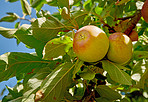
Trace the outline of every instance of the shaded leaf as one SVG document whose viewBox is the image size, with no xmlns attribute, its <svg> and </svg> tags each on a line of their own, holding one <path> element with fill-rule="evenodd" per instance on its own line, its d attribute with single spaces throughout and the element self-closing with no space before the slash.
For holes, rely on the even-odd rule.
<svg viewBox="0 0 148 102">
<path fill-rule="evenodd" d="M 24 16 L 25 15 L 31 15 L 31 8 L 27 0 L 20 0 L 21 2 L 21 4 Z"/>
<path fill-rule="evenodd" d="M 142 60 L 138 61 L 133 67 L 133 71 L 132 74 L 138 73 L 142 74 L 142 65 L 143 61 Z"/>
<path fill-rule="evenodd" d="M 131 77 L 126 73 L 122 70 L 120 70 L 125 68 L 122 68 L 123 66 L 116 64 L 107 60 L 104 60 L 102 61 L 103 65 L 103 69 L 107 71 L 111 79 L 115 81 L 116 82 L 121 83 L 119 84 L 132 85 L 131 81 L 132 81 Z"/>
<path fill-rule="evenodd" d="M 78 59 L 76 63 L 75 64 L 75 65 L 73 73 L 73 78 L 75 78 L 75 74 L 79 71 L 82 66 L 84 62 Z"/>
<path fill-rule="evenodd" d="M 141 77 L 141 78 L 137 85 L 135 85 L 139 88 L 140 88 L 144 89 L 144 85 L 147 83 L 148 75 L 148 64 L 147 62 L 147 67 L 145 71 Z"/>
<path fill-rule="evenodd" d="M 59 66 L 53 71 L 48 76 L 43 82 L 41 85 L 41 89 L 40 89 L 44 95 L 43 99 L 42 100 L 42 101 L 46 101 L 50 100 L 52 102 L 57 102 L 61 100 L 64 96 L 65 91 L 66 93 L 66 88 L 71 84 L 72 78 L 72 71 L 74 66 L 72 66 L 72 63 L 67 63 L 63 64 Z"/>
<path fill-rule="evenodd" d="M 121 5 L 128 2 L 129 1 L 131 0 L 122 0 L 117 4 L 120 5 Z"/>
<path fill-rule="evenodd" d="M 72 42 L 70 38 L 66 36 L 62 38 L 56 38 L 50 41 L 45 45 L 44 52 L 43 51 L 44 55 L 43 58 L 48 60 L 52 60 L 54 58 L 58 58 L 56 57 L 62 56 L 68 51 L 71 46 L 72 48 Z"/>
<path fill-rule="evenodd" d="M 12 3 L 20 0 L 5 0 Z"/>
<path fill-rule="evenodd" d="M 82 78 L 86 80 L 91 80 L 95 78 L 95 74 L 97 73 L 95 73 L 91 70 L 88 68 L 86 68 L 81 72 L 79 74 L 81 77 Z"/>
<path fill-rule="evenodd" d="M 99 94 L 101 97 L 105 98 L 110 101 L 116 100 L 121 98 L 120 94 L 117 92 L 113 90 L 107 86 L 103 85 L 99 85 L 96 89 Z M 105 100 L 105 102 L 106 102 L 106 101 Z"/>
</svg>

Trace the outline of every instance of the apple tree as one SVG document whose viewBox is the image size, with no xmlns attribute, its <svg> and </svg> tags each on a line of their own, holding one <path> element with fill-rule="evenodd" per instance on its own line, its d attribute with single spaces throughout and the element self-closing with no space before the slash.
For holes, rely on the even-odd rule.
<svg viewBox="0 0 148 102">
<path fill-rule="evenodd" d="M 6 87 L 10 93 L 4 97 L 3 96 L 2 102 L 58 102 L 62 101 L 65 102 L 121 102 L 147 102 L 148 93 L 148 0 L 20 0 L 22 8 L 23 17 L 21 17 L 17 14 L 13 12 L 9 12 L 7 16 L 0 18 L 0 22 L 14 22 L 19 20 L 15 25 L 14 29 L 0 27 L 0 34 L 9 39 L 16 39 L 18 45 L 21 42 L 25 44 L 28 49 L 35 49 L 35 53 L 10 52 L 0 55 L 0 82 L 8 80 L 9 78 L 16 77 L 18 83 L 12 88 Z M 119 64 L 110 60 L 105 56 L 100 60 L 93 62 L 87 62 L 80 59 L 73 50 L 73 39 L 76 32 L 81 28 L 88 25 L 94 25 L 103 30 L 108 37 L 114 33 L 119 32 L 126 34 L 132 41 L 132 56 L 128 62 L 124 64 Z M 58 8 L 58 12 L 50 14 L 50 11 L 42 10 L 44 4 Z M 36 9 L 36 16 L 28 18 L 32 14 L 32 9 Z M 29 21 L 29 24 L 22 24 L 21 20 L 25 20 Z M 18 1 L 19 0 L 7 0 L 11 3 Z M 97 45 L 101 47 L 105 45 Z M 116 54 L 116 50 L 115 52 L 111 54 Z M 123 53 L 118 54 L 119 56 Z M 94 53 L 92 49 L 92 53 Z"/>
</svg>

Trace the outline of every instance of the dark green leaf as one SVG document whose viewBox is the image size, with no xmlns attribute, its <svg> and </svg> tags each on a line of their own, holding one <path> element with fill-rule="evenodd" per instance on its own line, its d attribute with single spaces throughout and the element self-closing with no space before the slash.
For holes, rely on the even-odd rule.
<svg viewBox="0 0 148 102">
<path fill-rule="evenodd" d="M 5 0 L 12 3 L 20 0 Z"/>
<path fill-rule="evenodd" d="M 99 102 L 109 102 L 111 101 L 106 98 L 102 97 L 99 98 L 96 98 L 96 101 Z"/>
<path fill-rule="evenodd" d="M 24 16 L 25 15 L 31 15 L 31 8 L 27 0 L 20 0 L 21 2 L 21 4 Z"/>
<path fill-rule="evenodd" d="M 122 70 L 120 69 L 125 69 L 123 66 L 116 64 L 107 60 L 104 60 L 102 61 L 103 65 L 103 69 L 107 71 L 112 80 L 114 80 L 114 81 L 119 83 L 122 84 L 128 85 L 132 85 L 131 81 L 132 81 L 131 77 L 125 72 Z"/>
<path fill-rule="evenodd" d="M 121 98 L 120 94 L 117 92 L 113 90 L 107 86 L 103 85 L 99 85 L 96 89 L 99 94 L 101 97 L 105 98 L 111 102 L 111 101 L 116 100 Z"/>
<path fill-rule="evenodd" d="M 0 60 L 0 73 L 6 69 L 6 67 L 7 63 L 3 60 Z"/>
<path fill-rule="evenodd" d="M 79 71 L 82 66 L 84 62 L 80 60 L 76 60 L 78 61 L 75 63 L 75 65 L 73 73 L 73 78 L 75 78 L 75 74 Z"/>
<path fill-rule="evenodd" d="M 117 4 L 120 5 L 121 5 L 128 2 L 129 1 L 131 0 L 122 0 Z"/>
<path fill-rule="evenodd" d="M 72 63 L 66 63 L 64 64 L 63 64 L 59 66 L 53 71 L 48 76 L 43 82 L 41 86 L 41 89 L 40 89 L 44 95 L 43 99 L 41 100 L 44 101 L 48 101 L 50 100 L 52 102 L 59 102 L 64 96 L 65 91 L 66 93 L 66 88 L 71 84 L 72 78 L 72 73 L 73 67 L 74 67 Z"/>
<path fill-rule="evenodd" d="M 43 54 L 44 52 L 44 57 L 43 58 L 48 60 L 52 60 L 54 58 L 58 58 L 56 57 L 63 56 L 67 51 L 68 53 L 69 48 L 72 47 L 72 42 L 70 38 L 66 36 L 62 38 L 56 38 L 50 41 L 45 45 L 44 51 Z"/>
</svg>

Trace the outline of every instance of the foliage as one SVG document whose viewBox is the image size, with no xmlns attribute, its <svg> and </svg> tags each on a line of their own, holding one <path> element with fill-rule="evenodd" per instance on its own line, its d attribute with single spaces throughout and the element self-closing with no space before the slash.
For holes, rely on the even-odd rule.
<svg viewBox="0 0 148 102">
<path fill-rule="evenodd" d="M 0 56 L 0 82 L 5 81 L 15 76 L 18 81 L 17 85 L 12 89 L 7 86 L 9 94 L 3 98 L 2 102 L 9 102 L 7 101 L 16 102 L 31 102 L 36 101 L 50 102 L 48 101 L 55 102 L 64 101 L 69 102 L 73 101 L 80 102 L 110 102 L 114 101 L 115 102 L 119 101 L 124 102 L 146 102 L 148 97 L 142 94 L 148 92 L 148 45 L 148 25 L 141 16 L 141 12 L 142 4 L 145 0 L 29 0 L 31 1 L 24 0 L 20 0 L 24 16 L 22 17 L 14 13 L 6 13 L 9 15 L 0 19 L 0 22 L 13 22 L 19 19 L 22 20 L 27 20 L 31 24 L 24 24 L 20 25 L 21 21 L 16 23 L 14 29 L 0 27 L 0 34 L 5 37 L 10 39 L 13 38 L 17 39 L 18 44 L 22 41 L 26 46 L 26 47 L 35 49 L 35 53 L 8 52 Z M 133 56 L 131 60 L 125 65 L 120 65 L 109 61 L 106 57 L 102 60 L 97 62 L 91 63 L 84 62 L 78 59 L 73 51 L 72 47 L 73 47 L 72 41 L 75 31 L 86 25 L 95 25 L 99 27 L 105 31 L 108 36 L 115 32 L 120 31 L 129 35 L 132 30 L 133 29 L 137 31 L 139 36 L 138 38 L 139 40 L 133 43 Z M 49 6 L 53 6 L 58 7 L 58 12 L 51 14 L 47 11 L 43 11 L 42 8 L 44 4 L 48 4 Z M 37 18 L 26 19 L 27 14 L 31 16 L 32 9 L 35 9 Z M 9 3 L 18 2 L 18 0 L 8 0 Z"/>
</svg>

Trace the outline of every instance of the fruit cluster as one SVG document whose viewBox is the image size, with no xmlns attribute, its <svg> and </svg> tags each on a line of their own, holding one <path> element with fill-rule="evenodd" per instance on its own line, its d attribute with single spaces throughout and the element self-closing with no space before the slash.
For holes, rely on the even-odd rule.
<svg viewBox="0 0 148 102">
<path fill-rule="evenodd" d="M 73 49 L 77 56 L 82 60 L 86 62 L 95 62 L 100 60 L 104 58 L 105 57 L 111 61 L 112 61 L 119 64 L 124 64 L 128 62 L 131 59 L 132 55 L 132 41 L 126 34 L 119 32 L 114 33 L 109 36 L 109 39 L 107 36 L 104 31 L 97 27 L 97 26 L 92 25 L 88 25 L 79 29 L 76 33 L 73 40 Z"/>
</svg>

